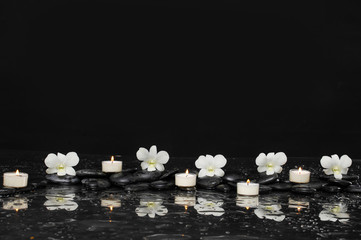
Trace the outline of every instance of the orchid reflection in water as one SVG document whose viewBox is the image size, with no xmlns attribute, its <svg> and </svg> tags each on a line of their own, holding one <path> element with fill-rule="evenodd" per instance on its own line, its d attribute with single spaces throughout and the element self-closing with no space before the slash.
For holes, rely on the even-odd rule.
<svg viewBox="0 0 361 240">
<path fill-rule="evenodd" d="M 344 203 L 338 202 L 340 203 L 328 204 L 323 205 L 324 210 L 323 210 L 319 213 L 319 217 L 321 221 L 328 221 L 337 222 L 335 221 L 343 222 L 343 223 L 348 221 L 350 216 L 349 215 L 347 212 L 347 205 Z"/>
<path fill-rule="evenodd" d="M 279 222 L 284 221 L 285 217 L 284 213 L 281 211 L 282 207 L 278 202 L 278 196 L 268 196 L 268 197 L 261 199 L 257 209 L 254 210 L 255 215 L 259 218 L 273 220 Z"/>
<path fill-rule="evenodd" d="M 75 196 L 75 189 L 70 187 L 71 186 L 58 186 L 60 187 L 56 187 L 48 189 L 47 190 L 47 194 L 44 196 L 48 199 L 47 200 L 44 204 L 45 207 L 49 210 L 60 210 L 73 211 L 77 209 L 78 208 L 78 204 L 74 201 Z"/>
<path fill-rule="evenodd" d="M 197 211 L 200 214 L 205 215 L 222 216 L 225 212 L 225 211 L 221 206 L 223 205 L 223 201 L 219 199 L 207 199 L 199 196 L 197 200 L 198 202 L 194 207 Z"/>
<path fill-rule="evenodd" d="M 163 202 L 161 199 L 157 198 L 144 198 L 140 199 L 140 204 L 136 209 L 135 211 L 138 216 L 141 217 L 147 216 L 151 218 L 155 218 L 156 215 L 160 216 L 164 216 L 168 213 L 168 209 L 163 205 L 162 206 Z"/>
</svg>

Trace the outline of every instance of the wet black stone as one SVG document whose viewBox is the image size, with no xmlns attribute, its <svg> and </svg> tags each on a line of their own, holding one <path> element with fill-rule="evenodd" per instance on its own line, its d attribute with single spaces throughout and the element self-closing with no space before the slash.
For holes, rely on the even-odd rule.
<svg viewBox="0 0 361 240">
<path fill-rule="evenodd" d="M 32 188 L 45 188 L 48 183 L 48 182 L 47 180 L 43 180 L 38 182 L 32 183 L 30 184 L 34 187 Z"/>
<path fill-rule="evenodd" d="M 76 176 L 64 175 L 66 176 L 59 176 L 56 174 L 49 174 L 45 176 L 46 180 L 48 180 L 50 184 L 51 183 L 60 184 L 69 185 L 76 184 L 80 183 L 80 179 Z"/>
<path fill-rule="evenodd" d="M 226 173 L 222 178 L 223 180 L 227 182 L 231 182 L 236 183 L 241 181 L 245 181 L 243 176 L 238 172 L 226 172 Z"/>
<path fill-rule="evenodd" d="M 352 182 L 346 180 L 340 179 L 329 179 L 329 185 L 338 186 L 344 188 L 352 184 Z"/>
<path fill-rule="evenodd" d="M 233 188 L 237 188 L 237 183 L 235 182 L 227 182 L 227 184 Z"/>
<path fill-rule="evenodd" d="M 179 172 L 179 169 L 177 168 L 170 170 L 165 170 L 161 177 L 159 179 L 161 180 L 165 179 L 169 179 L 173 178 L 174 180 L 174 175 Z"/>
<path fill-rule="evenodd" d="M 12 195 L 16 193 L 16 190 L 12 188 L 0 188 L 0 196 L 5 196 Z"/>
<path fill-rule="evenodd" d="M 298 187 L 309 188 L 313 188 L 317 190 L 321 189 L 322 187 L 327 185 L 327 182 L 311 182 L 309 183 L 299 184 L 295 184 L 291 187 L 295 188 Z"/>
<path fill-rule="evenodd" d="M 150 183 L 150 187 L 153 189 L 158 190 L 164 190 L 173 189 L 175 185 L 174 182 L 175 181 L 169 181 L 160 180 Z"/>
<path fill-rule="evenodd" d="M 321 189 L 322 191 L 332 193 L 336 193 L 341 191 L 341 187 L 337 186 L 329 185 L 325 186 L 324 185 Z"/>
<path fill-rule="evenodd" d="M 361 186 L 359 185 L 351 185 L 349 186 L 344 190 L 351 193 L 361 193 Z"/>
<path fill-rule="evenodd" d="M 134 182 L 152 182 L 158 180 L 163 174 L 163 172 L 157 171 L 137 171 L 139 172 L 135 172 L 132 176 Z"/>
<path fill-rule="evenodd" d="M 76 171 L 76 176 L 80 177 L 81 178 L 104 178 L 108 175 L 100 170 L 94 169 L 81 169 Z"/>
<path fill-rule="evenodd" d="M 288 183 L 284 183 L 285 182 L 281 183 L 276 183 L 268 185 L 270 187 L 274 190 L 281 191 L 285 191 L 290 190 L 293 185 L 294 184 Z"/>
<path fill-rule="evenodd" d="M 306 195 L 315 193 L 317 190 L 315 188 L 307 187 L 293 187 L 292 186 L 291 191 L 298 194 L 302 194 Z"/>
<path fill-rule="evenodd" d="M 31 184 L 27 186 L 22 188 L 17 188 L 15 189 L 15 193 L 22 193 L 29 192 L 35 189 L 33 185 L 31 185 Z"/>
<path fill-rule="evenodd" d="M 215 187 L 221 183 L 222 183 L 222 179 L 219 177 L 211 177 L 205 176 L 207 177 L 199 178 L 197 181 L 197 186 L 204 189 L 215 189 Z"/>
<path fill-rule="evenodd" d="M 272 188 L 268 186 L 264 185 L 260 185 L 259 188 L 259 193 L 262 194 L 270 193 L 272 190 Z"/>
<path fill-rule="evenodd" d="M 267 175 L 266 173 L 262 173 L 261 172 L 260 177 L 258 181 L 259 184 L 269 184 L 274 183 L 278 181 L 278 175 L 279 174 L 275 173 L 272 175 Z"/>
<path fill-rule="evenodd" d="M 232 187 L 228 184 L 221 184 L 215 187 L 216 191 L 221 192 L 227 193 L 228 192 L 232 191 Z"/>
<path fill-rule="evenodd" d="M 357 175 L 342 175 L 342 180 L 353 181 L 358 180 L 359 178 L 359 176 Z M 335 179 L 334 176 L 335 175 L 329 175 L 321 174 L 319 177 L 322 179 L 326 180 Z"/>
<path fill-rule="evenodd" d="M 134 183 L 135 182 L 132 175 L 131 174 L 127 174 L 123 172 L 119 173 L 116 173 L 111 175 L 109 179 L 112 184 L 116 186 L 123 186 Z"/>
<path fill-rule="evenodd" d="M 134 173 L 139 170 L 137 169 L 139 168 L 128 168 L 126 169 L 122 169 L 122 173 L 126 174 L 130 173 Z"/>
<path fill-rule="evenodd" d="M 130 192 L 141 191 L 148 190 L 150 186 L 149 185 L 151 184 L 147 183 L 134 183 L 136 184 L 131 184 L 124 187 L 124 190 Z"/>
<path fill-rule="evenodd" d="M 87 188 L 89 188 L 93 190 L 104 189 L 106 189 L 110 187 L 111 185 L 110 181 L 108 179 L 96 178 L 86 178 L 81 181 L 83 185 Z"/>
</svg>

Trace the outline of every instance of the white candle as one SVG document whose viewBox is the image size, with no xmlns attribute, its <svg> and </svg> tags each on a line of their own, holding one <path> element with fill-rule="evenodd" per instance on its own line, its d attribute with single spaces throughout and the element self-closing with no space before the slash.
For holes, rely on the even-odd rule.
<svg viewBox="0 0 361 240">
<path fill-rule="evenodd" d="M 117 172 L 121 172 L 122 170 L 122 161 L 114 161 L 114 156 L 112 156 L 110 161 L 102 161 L 102 171 L 105 172 L 113 172 L 113 173 Z"/>
<path fill-rule="evenodd" d="M 3 174 L 3 184 L 5 187 L 18 188 L 26 187 L 28 182 L 28 174 L 19 172 L 19 170 L 16 170 L 16 172 L 7 172 Z"/>
<path fill-rule="evenodd" d="M 308 183 L 310 180 L 310 171 L 304 170 L 303 171 L 301 167 L 298 169 L 291 169 L 289 172 L 289 180 L 290 182 L 299 183 Z"/>
<path fill-rule="evenodd" d="M 257 196 L 237 196 L 236 205 L 242 207 L 247 208 L 245 209 L 253 208 L 257 208 L 259 204 L 259 197 Z"/>
<path fill-rule="evenodd" d="M 257 183 L 251 183 L 249 179 L 248 178 L 247 182 L 238 182 L 237 185 L 237 192 L 239 195 L 254 196 L 259 194 L 259 184 Z"/>
<path fill-rule="evenodd" d="M 189 174 L 188 168 L 185 173 L 179 173 L 175 175 L 175 185 L 179 187 L 194 187 L 196 184 L 196 174 L 190 173 Z"/>
</svg>

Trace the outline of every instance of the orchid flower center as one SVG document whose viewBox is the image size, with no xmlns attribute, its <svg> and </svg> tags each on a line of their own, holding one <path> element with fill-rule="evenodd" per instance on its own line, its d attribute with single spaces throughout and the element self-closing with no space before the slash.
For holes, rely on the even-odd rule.
<svg viewBox="0 0 361 240">
<path fill-rule="evenodd" d="M 340 168 L 338 166 L 334 166 L 332 169 L 333 172 L 336 173 L 340 173 Z"/>
<path fill-rule="evenodd" d="M 153 202 L 147 202 L 147 207 L 150 208 L 154 208 L 156 204 Z"/>
<path fill-rule="evenodd" d="M 64 202 L 64 198 L 62 197 L 56 197 L 55 200 L 56 202 L 60 202 L 60 203 Z"/>
<path fill-rule="evenodd" d="M 212 202 L 209 202 L 205 204 L 207 207 L 214 207 L 216 205 Z"/>
<path fill-rule="evenodd" d="M 65 169 L 65 165 L 63 164 L 61 164 L 57 166 L 57 169 L 60 170 L 64 170 Z"/>
<path fill-rule="evenodd" d="M 265 206 L 265 210 L 272 211 L 273 211 L 273 206 Z"/>
<path fill-rule="evenodd" d="M 213 166 L 211 166 L 207 168 L 207 171 L 210 172 L 214 172 L 215 170 Z"/>
<path fill-rule="evenodd" d="M 151 159 L 146 162 L 151 166 L 154 166 L 156 164 L 156 160 L 155 159 Z"/>
<path fill-rule="evenodd" d="M 268 168 L 273 168 L 274 164 L 273 166 L 273 163 L 269 163 L 265 166 Z"/>
<path fill-rule="evenodd" d="M 335 213 L 339 213 L 341 210 L 340 206 L 336 206 L 330 210 L 332 211 L 330 212 Z"/>
</svg>

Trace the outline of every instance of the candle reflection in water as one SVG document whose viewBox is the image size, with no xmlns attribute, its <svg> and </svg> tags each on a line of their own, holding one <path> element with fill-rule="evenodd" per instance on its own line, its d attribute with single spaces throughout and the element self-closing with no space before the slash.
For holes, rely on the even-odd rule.
<svg viewBox="0 0 361 240">
<path fill-rule="evenodd" d="M 257 196 L 244 196 L 238 195 L 236 199 L 236 205 L 243 208 L 247 208 L 245 209 L 248 210 L 251 208 L 257 208 L 259 204 L 259 197 Z"/>
<path fill-rule="evenodd" d="M 289 198 L 288 203 L 289 204 L 288 207 L 292 209 L 296 209 L 294 210 L 298 212 L 296 213 L 301 213 L 302 211 L 302 209 L 308 209 L 309 207 L 309 200 L 305 198 L 296 198 L 298 199 Z"/>
<path fill-rule="evenodd" d="M 28 199 L 23 197 L 13 197 L 15 198 L 10 198 L 3 200 L 3 209 L 6 210 L 14 210 L 17 212 L 20 210 L 24 210 L 28 208 Z"/>
</svg>

